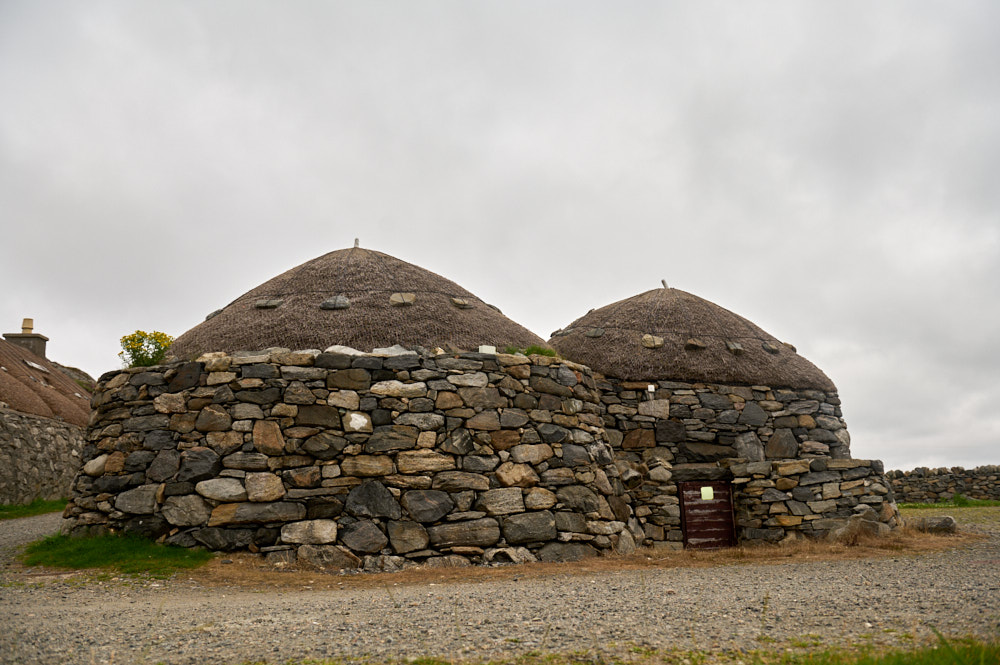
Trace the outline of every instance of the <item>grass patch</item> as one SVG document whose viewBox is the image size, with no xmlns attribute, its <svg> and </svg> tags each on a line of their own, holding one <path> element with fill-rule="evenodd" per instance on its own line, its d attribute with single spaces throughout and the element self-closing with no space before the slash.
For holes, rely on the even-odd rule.
<svg viewBox="0 0 1000 665">
<path fill-rule="evenodd" d="M 600 648 L 593 651 L 562 653 L 532 651 L 519 655 L 512 655 L 488 661 L 459 660 L 425 657 L 380 660 L 364 658 L 359 661 L 371 665 L 637 665 L 989 665 L 1000 663 L 1000 643 L 967 639 L 948 642 L 942 638 L 938 645 L 914 649 L 879 649 L 867 647 L 860 651 L 832 648 L 801 653 L 780 649 L 713 651 L 632 647 L 619 652 L 612 649 L 610 653 Z M 310 659 L 282 661 L 286 665 L 343 665 L 356 659 Z M 265 665 L 266 661 L 250 661 L 242 665 Z"/>
<path fill-rule="evenodd" d="M 520 353 L 526 356 L 537 355 L 552 357 L 557 357 L 556 351 L 550 348 L 537 345 L 532 345 L 525 349 L 521 349 L 517 347 L 511 346 L 506 347 L 503 351 L 506 354 L 515 354 Z"/>
<path fill-rule="evenodd" d="M 29 504 L 0 504 L 0 520 L 20 518 L 61 511 L 66 507 L 67 499 L 49 500 L 36 499 Z"/>
<path fill-rule="evenodd" d="M 67 569 L 107 569 L 130 575 L 146 574 L 156 578 L 168 577 L 179 570 L 195 568 L 204 564 L 213 558 L 213 553 L 199 549 L 190 549 L 158 544 L 137 535 L 116 536 L 112 535 L 82 538 L 75 538 L 65 535 L 55 535 L 29 544 L 21 558 L 24 564 L 31 566 L 37 565 Z"/>
<path fill-rule="evenodd" d="M 860 652 L 852 652 L 833 649 L 803 653 L 757 654 L 752 662 L 762 665 L 974 665 L 990 665 L 1000 662 L 1000 643 L 990 643 L 974 640 L 956 640 L 950 642 L 939 636 L 941 642 L 937 645 L 915 649 L 894 649 L 864 650 Z"/>
<path fill-rule="evenodd" d="M 1000 506 L 1000 501 L 996 500 L 985 500 L 968 498 L 960 494 L 956 494 L 950 500 L 931 503 L 907 503 L 899 504 L 899 507 L 912 510 L 919 510 L 936 509 L 954 507 L 965 508 L 988 507 L 996 507 Z"/>
</svg>

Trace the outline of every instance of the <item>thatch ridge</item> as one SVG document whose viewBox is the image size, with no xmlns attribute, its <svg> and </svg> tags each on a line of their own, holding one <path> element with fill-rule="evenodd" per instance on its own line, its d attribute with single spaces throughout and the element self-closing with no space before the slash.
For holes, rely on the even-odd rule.
<svg viewBox="0 0 1000 665">
<path fill-rule="evenodd" d="M 522 347 L 545 344 L 543 339 L 502 315 L 499 310 L 444 277 L 381 252 L 356 247 L 327 253 L 289 270 L 252 289 L 203 322 L 177 338 L 171 351 L 180 358 L 192 358 L 209 351 L 237 352 L 278 346 L 296 349 L 319 348 L 340 344 L 366 351 L 398 344 L 405 347 L 474 349 L 483 344 Z M 351 303 L 346 309 L 320 309 L 322 301 L 344 295 Z M 415 294 L 412 305 L 391 306 L 389 297 L 397 293 Z M 271 309 L 257 308 L 258 301 L 282 301 Z M 459 307 L 452 299 L 465 300 Z"/>
<path fill-rule="evenodd" d="M 86 426 L 90 415 L 90 394 L 51 362 L 13 343 L 0 339 L 0 384 L 0 401 L 5 402 L 11 409 L 44 418 L 57 419 L 80 426 Z M 41 367 L 44 371 L 31 366 L 28 362 Z"/>
<path fill-rule="evenodd" d="M 835 385 L 820 369 L 750 321 L 713 303 L 678 289 L 663 288 L 648 291 L 589 312 L 552 336 L 549 342 L 563 357 L 588 366 L 604 375 L 625 380 L 671 380 L 708 383 L 754 385 L 835 391 Z M 641 341 L 646 334 L 662 338 L 664 343 L 658 348 L 646 348 Z M 701 341 L 705 348 L 686 349 L 690 339 Z M 738 344 L 742 349 L 737 355 L 729 349 L 726 342 Z"/>
</svg>

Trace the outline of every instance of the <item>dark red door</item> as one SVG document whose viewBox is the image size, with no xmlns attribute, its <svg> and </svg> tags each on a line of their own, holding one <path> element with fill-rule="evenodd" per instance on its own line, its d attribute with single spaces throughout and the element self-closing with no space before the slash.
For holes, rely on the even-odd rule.
<svg viewBox="0 0 1000 665">
<path fill-rule="evenodd" d="M 730 484 L 724 481 L 679 482 L 680 502 L 684 543 L 685 548 L 713 548 L 730 547 L 736 545 Z"/>
</svg>

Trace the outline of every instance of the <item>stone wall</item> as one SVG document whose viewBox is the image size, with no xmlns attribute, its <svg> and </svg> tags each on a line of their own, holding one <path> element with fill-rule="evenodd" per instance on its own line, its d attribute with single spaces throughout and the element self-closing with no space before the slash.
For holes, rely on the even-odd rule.
<svg viewBox="0 0 1000 665">
<path fill-rule="evenodd" d="M 82 471 L 74 483 L 74 498 L 66 512 L 75 520 L 74 531 L 135 530 L 172 543 L 261 552 L 276 561 L 302 560 L 324 567 L 395 568 L 410 562 L 450 565 L 506 560 L 560 560 L 613 550 L 631 552 L 640 528 L 632 516 L 603 428 L 601 398 L 588 368 L 552 358 L 477 354 L 422 356 L 410 353 L 388 357 L 274 349 L 254 354 L 208 354 L 193 362 L 111 372 L 100 378 L 93 400 Z"/>
<path fill-rule="evenodd" d="M 873 535 L 884 535 L 901 522 L 893 494 L 879 461 L 840 459 L 815 458 L 810 459 L 740 462 L 727 466 L 733 485 L 735 521 L 741 540 L 776 542 L 793 536 L 822 537 L 845 527 L 853 520 L 861 520 Z"/>
<path fill-rule="evenodd" d="M 892 470 L 886 474 L 899 501 L 911 503 L 947 501 L 959 493 L 967 498 L 994 500 L 1000 500 L 1000 465 L 987 465 L 968 470 L 960 467 L 930 469 L 922 466 L 911 471 Z"/>
<path fill-rule="evenodd" d="M 634 382 L 600 379 L 597 384 L 605 408 L 604 425 L 615 452 L 616 464 L 644 534 L 642 545 L 679 549 L 683 538 L 677 483 L 686 480 L 725 480 L 732 481 L 737 535 L 740 541 L 775 541 L 793 535 L 821 536 L 847 522 L 855 514 L 894 527 L 898 514 L 880 463 L 850 459 L 850 437 L 843 419 L 838 394 L 809 390 L 773 389 L 767 386 L 736 386 L 674 382 Z"/>
<path fill-rule="evenodd" d="M 81 465 L 81 453 L 84 446 L 84 433 L 82 428 L 60 421 L 43 418 L 0 407 L 0 504 L 26 504 L 38 499 L 53 500 L 69 496 L 72 482 Z"/>
</svg>

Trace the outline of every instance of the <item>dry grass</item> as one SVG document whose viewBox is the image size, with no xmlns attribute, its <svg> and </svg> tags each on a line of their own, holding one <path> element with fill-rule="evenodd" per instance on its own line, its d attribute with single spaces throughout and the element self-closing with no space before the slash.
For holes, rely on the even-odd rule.
<svg viewBox="0 0 1000 665">
<path fill-rule="evenodd" d="M 225 555 L 233 563 L 225 564 L 218 558 L 201 569 L 184 575 L 187 580 L 208 586 L 235 586 L 251 589 L 351 589 L 382 588 L 388 585 L 416 585 L 478 582 L 598 574 L 627 570 L 744 565 L 780 565 L 792 562 L 850 560 L 886 557 L 915 556 L 964 546 L 986 538 L 983 534 L 964 530 L 955 535 L 947 536 L 924 534 L 902 527 L 885 539 L 865 539 L 854 545 L 803 540 L 779 545 L 753 545 L 720 550 L 688 550 L 673 552 L 655 552 L 644 550 L 629 556 L 608 556 L 570 563 L 540 563 L 494 567 L 472 567 L 445 569 L 418 568 L 395 573 L 361 574 L 332 574 L 300 568 L 278 569 L 249 554 Z M 945 511 L 959 519 L 960 524 L 973 523 L 1000 525 L 1000 509 L 980 509 L 971 515 L 959 517 L 960 508 Z"/>
</svg>

